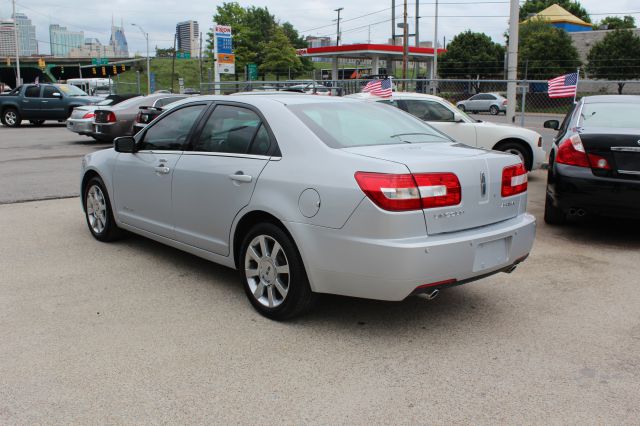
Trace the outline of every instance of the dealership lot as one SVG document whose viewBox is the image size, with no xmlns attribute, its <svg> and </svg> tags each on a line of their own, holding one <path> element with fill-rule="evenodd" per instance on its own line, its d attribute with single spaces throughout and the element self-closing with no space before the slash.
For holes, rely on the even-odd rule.
<svg viewBox="0 0 640 426">
<path fill-rule="evenodd" d="M 512 274 L 502 274 L 446 291 L 431 303 L 416 297 L 397 304 L 326 296 L 312 314 L 288 323 L 275 323 L 252 311 L 235 272 L 140 237 L 132 237 L 114 244 L 97 243 L 87 231 L 78 197 L 20 203 L 14 201 L 77 196 L 79 160 L 83 154 L 106 146 L 54 126 L 0 130 L 0 233 L 0 264 L 3 272 L 0 285 L 0 423 L 293 423 L 418 423 L 636 423 L 640 414 L 640 229 L 637 223 L 603 220 L 555 228 L 543 224 L 545 171 L 530 174 L 529 209 L 538 219 L 538 233 L 531 257 Z"/>
</svg>

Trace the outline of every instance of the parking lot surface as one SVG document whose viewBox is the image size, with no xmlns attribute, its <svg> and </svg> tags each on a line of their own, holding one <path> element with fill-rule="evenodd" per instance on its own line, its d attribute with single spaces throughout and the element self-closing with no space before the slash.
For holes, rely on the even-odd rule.
<svg viewBox="0 0 640 426">
<path fill-rule="evenodd" d="M 253 311 L 244 294 L 236 272 L 137 236 L 112 244 L 99 243 L 88 233 L 78 198 L 0 204 L 0 424 L 140 424 L 144 423 L 289 424 L 354 424 L 463 423 L 486 424 L 637 424 L 640 414 L 640 230 L 637 223 L 606 220 L 590 221 L 557 228 L 543 224 L 545 171 L 530 174 L 529 209 L 538 219 L 538 234 L 530 258 L 511 274 L 502 274 L 444 291 L 432 302 L 414 296 L 396 304 L 326 295 L 311 314 L 284 324 L 267 320 Z M 34 158 L 50 157 L 48 147 L 2 150 L 15 170 L 25 163 L 24 192 L 47 182 L 44 194 L 66 194 L 67 181 L 40 173 L 39 162 L 48 162 L 56 173 L 72 176 L 76 187 L 79 156 L 98 147 L 59 136 L 53 129 L 54 150 L 77 157 L 40 160 Z M 47 129 L 29 129 L 29 135 L 40 134 L 45 146 Z M 21 181 L 14 181 L 16 194 L 22 191 Z M 0 138 L 11 130 L 0 128 Z"/>
</svg>

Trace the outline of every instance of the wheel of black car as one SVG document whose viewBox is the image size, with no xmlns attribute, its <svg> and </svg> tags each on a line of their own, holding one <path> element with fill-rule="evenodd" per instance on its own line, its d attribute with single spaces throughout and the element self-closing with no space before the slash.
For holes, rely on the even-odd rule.
<svg viewBox="0 0 640 426">
<path fill-rule="evenodd" d="M 102 180 L 98 177 L 93 177 L 87 184 L 85 188 L 83 197 L 85 214 L 88 227 L 93 236 L 100 241 L 107 242 L 116 240 L 122 236 L 122 230 L 118 228 L 114 220 L 112 210 L 106 189 Z"/>
<path fill-rule="evenodd" d="M 530 171 L 532 167 L 532 156 L 526 148 L 523 143 L 517 142 L 505 142 L 500 144 L 499 144 L 497 148 L 498 150 L 519 156 L 525 167 L 527 171 Z"/>
<path fill-rule="evenodd" d="M 458 109 L 461 111 L 465 112 L 466 110 L 464 105 L 460 105 L 459 104 Z"/>
<path fill-rule="evenodd" d="M 16 109 L 12 108 L 8 108 L 4 110 L 1 117 L 3 125 L 10 127 L 16 127 L 20 126 L 22 120 L 20 114 Z"/>
<path fill-rule="evenodd" d="M 287 233 L 277 226 L 270 223 L 262 223 L 253 227 L 245 237 L 240 250 L 240 274 L 246 294 L 254 308 L 263 315 L 271 319 L 282 320 L 299 315 L 309 310 L 312 306 L 316 296 L 311 290 L 301 257 L 294 243 Z"/>
<path fill-rule="evenodd" d="M 42 126 L 40 125 L 44 124 L 45 120 L 30 120 L 30 123 L 35 126 Z"/>
<path fill-rule="evenodd" d="M 489 111 L 491 115 L 498 115 L 499 113 L 499 108 L 497 106 L 493 105 L 492 104 Z"/>
<path fill-rule="evenodd" d="M 559 207 L 554 206 L 552 197 L 547 194 L 545 200 L 544 220 L 546 224 L 553 225 L 560 225 L 566 222 L 566 215 Z"/>
</svg>

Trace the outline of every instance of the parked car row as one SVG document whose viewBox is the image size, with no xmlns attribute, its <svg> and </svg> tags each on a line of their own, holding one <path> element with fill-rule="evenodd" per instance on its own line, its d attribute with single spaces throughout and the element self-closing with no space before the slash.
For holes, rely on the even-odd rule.
<svg viewBox="0 0 640 426">
<path fill-rule="evenodd" d="M 67 128 L 76 133 L 89 136 L 101 142 L 111 142 L 116 137 L 134 134 L 150 122 L 161 113 L 163 108 L 172 103 L 185 98 L 187 95 L 157 94 L 146 96 L 135 96 L 116 103 L 108 104 L 99 103 L 95 105 L 76 108 L 67 121 Z M 148 109 L 152 108 L 153 112 Z"/>
</svg>

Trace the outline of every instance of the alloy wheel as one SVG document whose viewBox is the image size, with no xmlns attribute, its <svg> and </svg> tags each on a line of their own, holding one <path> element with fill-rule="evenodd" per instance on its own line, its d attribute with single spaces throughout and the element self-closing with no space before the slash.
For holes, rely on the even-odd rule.
<svg viewBox="0 0 640 426">
<path fill-rule="evenodd" d="M 289 263 L 286 255 L 281 245 L 271 236 L 262 234 L 255 237 L 248 245 L 245 256 L 245 275 L 251 293 L 256 301 L 265 307 L 274 308 L 282 304 L 285 300 L 289 291 L 290 281 Z"/>
<path fill-rule="evenodd" d="M 7 111 L 4 116 L 6 124 L 10 126 L 14 126 L 15 125 L 17 121 L 17 117 L 15 112 L 13 111 Z"/>
<path fill-rule="evenodd" d="M 98 185 L 92 185 L 87 192 L 86 201 L 86 212 L 89 222 L 89 224 L 94 233 L 100 234 L 105 230 L 107 219 L 107 209 L 105 197 L 101 189 Z"/>
<path fill-rule="evenodd" d="M 504 152 L 516 155 L 521 159 L 522 163 L 526 165 L 526 159 L 523 152 L 521 150 L 514 148 L 509 148 L 504 151 Z"/>
</svg>

